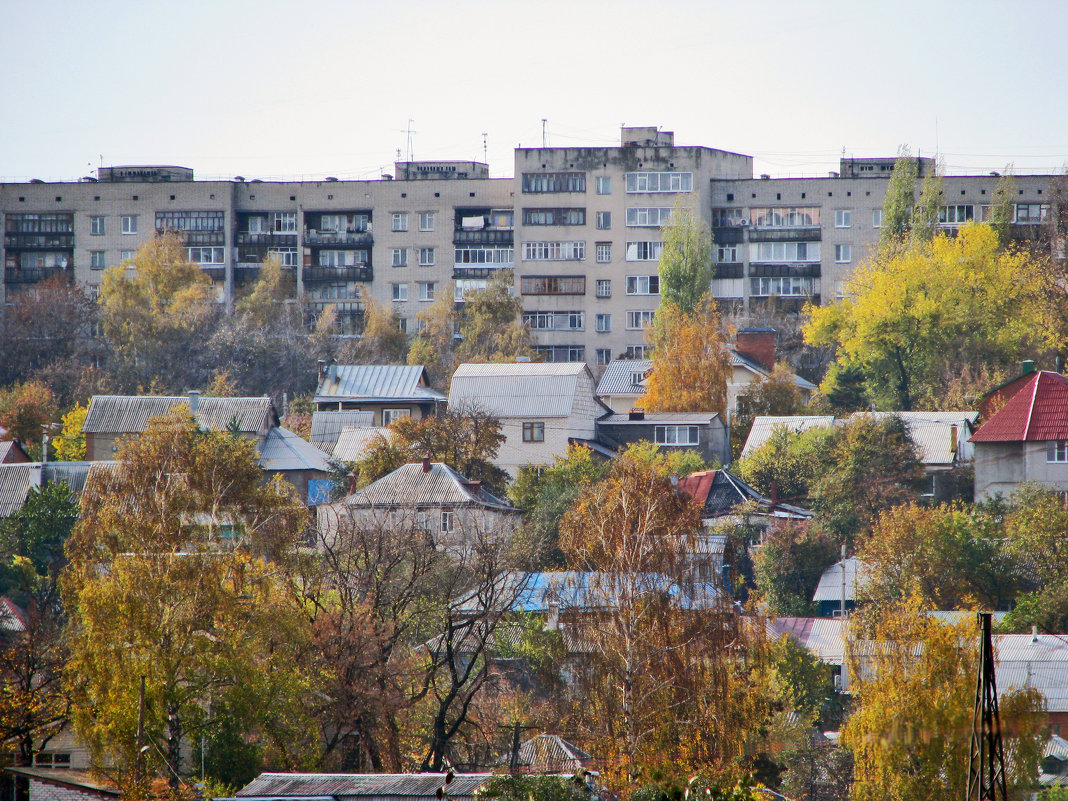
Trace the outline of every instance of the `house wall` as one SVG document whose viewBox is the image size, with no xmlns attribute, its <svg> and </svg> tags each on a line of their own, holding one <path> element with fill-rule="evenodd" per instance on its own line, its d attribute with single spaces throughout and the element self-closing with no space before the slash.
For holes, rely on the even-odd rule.
<svg viewBox="0 0 1068 801">
<path fill-rule="evenodd" d="M 659 450 L 666 452 L 681 450 L 691 450 L 697 452 L 705 462 L 711 464 L 718 460 L 722 465 L 730 461 L 729 444 L 726 429 L 718 415 L 713 421 L 699 426 L 700 445 L 696 446 L 660 446 Z M 599 423 L 599 429 L 615 441 L 628 444 L 641 441 L 655 442 L 655 427 L 666 423 L 649 422 L 642 424 L 631 423 L 613 424 Z"/>
<path fill-rule="evenodd" d="M 1046 442 L 1028 442 L 994 443 L 976 442 L 975 447 L 975 497 L 977 501 L 993 497 L 998 494 L 1009 498 L 1021 484 L 1032 482 L 1060 491 L 1068 491 L 1068 463 L 1047 463 L 1046 458 Z"/>
<path fill-rule="evenodd" d="M 374 414 L 373 426 L 383 426 L 382 411 L 386 409 L 395 410 L 405 410 L 416 420 L 420 420 L 434 413 L 434 404 L 398 401 L 349 401 L 341 400 L 336 402 L 330 401 L 324 401 L 317 404 L 317 411 L 334 411 L 338 410 L 353 411 L 368 411 Z"/>
<path fill-rule="evenodd" d="M 439 504 L 421 504 L 417 507 L 400 503 L 391 509 L 350 506 L 340 503 L 320 505 L 317 509 L 319 528 L 325 537 L 332 538 L 347 527 L 353 527 L 359 530 L 371 530 L 378 529 L 409 533 L 413 536 L 420 536 L 423 531 L 428 531 L 435 545 L 446 549 L 462 547 L 484 537 L 494 538 L 508 535 L 515 531 L 523 519 L 520 511 L 508 512 L 477 506 L 461 507 Z M 442 511 L 451 511 L 453 515 L 453 531 L 442 531 Z"/>
</svg>

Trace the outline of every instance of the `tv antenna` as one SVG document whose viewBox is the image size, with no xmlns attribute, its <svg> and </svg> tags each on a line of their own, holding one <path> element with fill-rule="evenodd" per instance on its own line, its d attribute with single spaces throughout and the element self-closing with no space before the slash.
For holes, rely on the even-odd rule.
<svg viewBox="0 0 1068 801">
<path fill-rule="evenodd" d="M 482 136 L 483 152 L 484 162 L 488 164 L 488 152 L 487 141 L 488 133 L 484 132 L 480 135 Z"/>
<path fill-rule="evenodd" d="M 988 612 L 979 612 L 978 617 L 981 629 L 981 649 L 974 704 L 966 800 L 971 801 L 1007 801 L 1006 781 L 1002 737 L 999 712 L 991 629 L 992 614 Z"/>
<path fill-rule="evenodd" d="M 406 131 L 407 135 L 407 161 L 412 161 L 413 157 L 413 134 L 418 133 L 412 130 L 412 126 L 415 120 L 409 119 L 408 122 L 408 126 Z"/>
<path fill-rule="evenodd" d="M 542 147 L 545 148 L 547 147 L 547 132 L 546 130 L 547 118 L 541 118 L 542 126 Z"/>
</svg>

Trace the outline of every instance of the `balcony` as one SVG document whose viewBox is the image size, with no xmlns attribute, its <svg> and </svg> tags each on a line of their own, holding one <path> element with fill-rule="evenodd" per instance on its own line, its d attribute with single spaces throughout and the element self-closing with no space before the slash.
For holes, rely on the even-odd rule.
<svg viewBox="0 0 1068 801">
<path fill-rule="evenodd" d="M 372 233 L 365 231 L 328 231 L 309 229 L 304 233 L 303 242 L 305 246 L 322 247 L 371 247 L 374 241 Z"/>
<path fill-rule="evenodd" d="M 74 233 L 30 233 L 8 232 L 4 236 L 4 246 L 8 249 L 31 250 L 74 249 Z"/>
<path fill-rule="evenodd" d="M 741 244 L 744 240 L 744 228 L 731 226 L 733 227 L 716 227 L 712 229 L 713 241 L 719 245 Z"/>
<path fill-rule="evenodd" d="M 510 230 L 494 230 L 490 229 L 468 230 L 458 229 L 454 231 L 453 245 L 499 245 L 512 246 L 514 242 L 514 232 Z"/>
<path fill-rule="evenodd" d="M 454 266 L 453 273 L 453 279 L 482 278 L 490 278 L 497 274 L 502 270 L 508 270 L 514 268 L 512 263 L 498 265 L 475 267 L 466 267 Z"/>
<path fill-rule="evenodd" d="M 817 226 L 808 226 L 804 227 L 776 228 L 763 228 L 753 227 L 749 229 L 749 242 L 763 242 L 800 241 L 804 242 L 821 240 L 822 234 L 821 229 Z"/>
<path fill-rule="evenodd" d="M 352 266 L 335 267 L 323 266 L 303 267 L 303 279 L 305 283 L 314 282 L 334 282 L 347 281 L 370 282 L 373 277 L 373 268 L 368 265 L 356 265 Z"/>
<path fill-rule="evenodd" d="M 69 268 L 54 267 L 36 268 L 19 268 L 7 267 L 4 271 L 4 284 L 25 284 L 36 283 L 57 277 L 61 277 L 71 280 L 73 276 L 73 270 Z"/>
<path fill-rule="evenodd" d="M 240 231 L 235 234 L 234 243 L 237 246 L 295 247 L 298 243 L 296 233 L 268 233 Z"/>
<path fill-rule="evenodd" d="M 740 263 L 725 263 L 714 265 L 714 271 L 713 278 L 725 279 L 734 278 L 740 278 L 744 277 L 744 266 Z"/>
<path fill-rule="evenodd" d="M 752 277 L 806 277 L 817 278 L 821 276 L 821 265 L 818 261 L 814 263 L 774 264 L 750 264 L 748 274 Z M 738 277 L 736 276 L 722 276 L 718 275 L 715 277 Z"/>
<path fill-rule="evenodd" d="M 309 301 L 308 305 L 316 314 L 320 313 L 328 307 L 332 306 L 336 314 L 340 317 L 361 317 L 364 313 L 364 306 L 362 301 L 348 300 L 332 300 L 317 299 Z"/>
</svg>

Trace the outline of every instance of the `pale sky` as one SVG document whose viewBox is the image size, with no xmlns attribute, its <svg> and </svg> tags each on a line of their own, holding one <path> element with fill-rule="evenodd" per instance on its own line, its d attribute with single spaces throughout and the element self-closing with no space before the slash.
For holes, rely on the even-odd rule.
<svg viewBox="0 0 1068 801">
<path fill-rule="evenodd" d="M 902 142 L 924 155 L 942 154 L 949 174 L 1000 171 L 1011 161 L 1017 174 L 1061 172 L 1068 161 L 1068 3 L 1063 0 L 801 1 L 580 0 L 409 2 L 159 0 L 0 0 L 0 181 L 72 180 L 110 164 L 175 164 L 194 168 L 198 178 L 373 178 L 391 170 L 398 148 L 407 151 L 409 119 L 413 158 L 483 160 L 483 132 L 493 177 L 513 175 L 513 147 L 541 145 L 543 117 L 549 146 L 618 145 L 619 125 L 656 125 L 675 132 L 677 144 L 702 145 L 754 155 L 756 172 L 780 177 L 826 175 L 842 156 L 894 155 Z"/>
</svg>

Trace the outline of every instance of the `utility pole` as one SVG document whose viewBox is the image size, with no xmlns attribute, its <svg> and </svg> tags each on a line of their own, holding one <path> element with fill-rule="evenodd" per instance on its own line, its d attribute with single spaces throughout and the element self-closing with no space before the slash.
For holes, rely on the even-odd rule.
<svg viewBox="0 0 1068 801">
<path fill-rule="evenodd" d="M 981 629 L 981 649 L 974 705 L 966 801 L 1007 801 L 1003 746 L 1001 732 L 992 641 L 992 615 L 988 612 L 979 612 L 978 617 Z"/>
<path fill-rule="evenodd" d="M 145 745 L 144 741 L 145 737 L 144 726 L 145 700 L 145 695 L 146 677 L 141 674 L 140 681 L 136 743 L 137 754 L 136 759 L 136 782 L 139 784 L 144 781 L 145 775 L 145 761 L 144 757 Z"/>
</svg>

